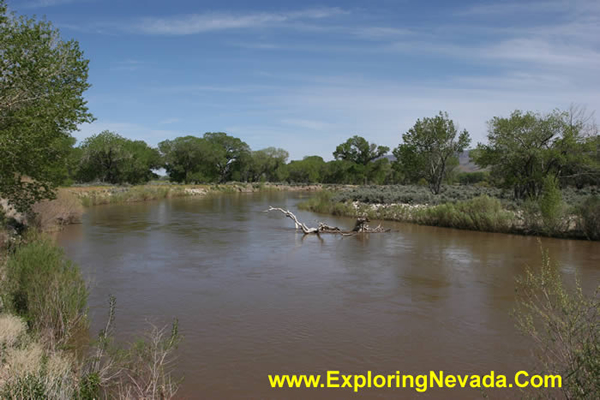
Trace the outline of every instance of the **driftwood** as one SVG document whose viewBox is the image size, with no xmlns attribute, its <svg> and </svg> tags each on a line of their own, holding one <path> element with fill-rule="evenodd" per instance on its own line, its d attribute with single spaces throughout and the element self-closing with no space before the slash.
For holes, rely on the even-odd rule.
<svg viewBox="0 0 600 400">
<path fill-rule="evenodd" d="M 328 233 L 344 235 L 353 235 L 359 233 L 373 233 L 388 232 L 390 229 L 384 229 L 379 225 L 373 229 L 366 224 L 370 220 L 366 217 L 361 217 L 357 218 L 354 228 L 350 231 L 345 231 L 335 226 L 331 226 L 324 223 L 320 222 L 317 228 L 312 228 L 301 222 L 298 219 L 291 211 L 280 208 L 275 208 L 269 205 L 269 209 L 264 212 L 278 211 L 294 221 L 296 229 L 301 229 L 305 235 L 308 234 L 314 234 L 318 235 L 321 233 Z"/>
</svg>

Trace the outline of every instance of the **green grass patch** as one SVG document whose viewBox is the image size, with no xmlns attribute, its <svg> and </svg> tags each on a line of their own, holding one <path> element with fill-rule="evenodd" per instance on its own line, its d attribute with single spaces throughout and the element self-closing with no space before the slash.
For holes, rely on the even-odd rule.
<svg viewBox="0 0 600 400">
<path fill-rule="evenodd" d="M 57 346 L 66 345 L 74 334 L 87 327 L 86 306 L 88 290 L 78 267 L 73 263 L 65 258 L 62 249 L 53 245 L 50 240 L 42 238 L 32 241 L 17 248 L 15 252 L 8 260 L 6 264 L 6 276 L 2 289 L 3 304 L 8 311 L 24 318 L 32 330 L 39 333 L 44 339 Z"/>
</svg>

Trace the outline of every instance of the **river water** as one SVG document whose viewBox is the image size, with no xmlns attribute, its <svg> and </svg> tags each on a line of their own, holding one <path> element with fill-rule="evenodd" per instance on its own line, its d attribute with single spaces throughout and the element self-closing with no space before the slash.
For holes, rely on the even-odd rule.
<svg viewBox="0 0 600 400">
<path fill-rule="evenodd" d="M 235 399 L 318 398 L 483 398 L 477 389 L 428 390 L 423 397 L 413 389 L 365 389 L 354 395 L 350 389 L 270 389 L 267 374 L 317 374 L 336 369 L 342 373 L 421 374 L 441 370 L 448 374 L 509 374 L 532 367 L 530 343 L 516 332 L 510 313 L 515 305 L 515 277 L 523 274 L 526 266 L 540 265 L 538 238 L 485 233 L 384 222 L 393 232 L 345 237 L 331 235 L 305 236 L 295 231 L 293 222 L 279 213 L 263 213 L 269 206 L 289 208 L 306 224 L 315 226 L 319 220 L 351 229 L 353 220 L 297 211 L 297 203 L 310 194 L 274 192 L 173 199 L 154 202 L 100 206 L 88 209 L 81 224 L 68 227 L 57 238 L 69 257 L 78 263 L 91 283 L 90 308 L 93 332 L 97 332 L 105 321 L 109 295 L 117 297 L 116 331 L 119 340 L 129 340 L 152 324 L 163 326 L 178 318 L 184 339 L 178 350 L 178 371 L 185 375 L 179 394 L 183 398 Z M 579 275 L 586 291 L 592 291 L 600 281 L 600 242 L 541 239 L 567 279 Z M 522 394 L 517 389 L 487 391 L 489 398 L 519 398 Z"/>
</svg>

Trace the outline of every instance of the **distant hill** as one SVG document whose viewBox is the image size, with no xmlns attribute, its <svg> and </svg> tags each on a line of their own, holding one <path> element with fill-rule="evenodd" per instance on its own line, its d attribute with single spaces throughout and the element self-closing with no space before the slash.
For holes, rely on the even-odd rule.
<svg viewBox="0 0 600 400">
<path fill-rule="evenodd" d="M 459 165 L 458 169 L 462 172 L 474 172 L 482 170 L 470 160 L 469 155 L 470 149 L 459 154 Z M 395 156 L 390 154 L 383 157 L 388 159 L 391 162 L 396 160 Z"/>
</svg>

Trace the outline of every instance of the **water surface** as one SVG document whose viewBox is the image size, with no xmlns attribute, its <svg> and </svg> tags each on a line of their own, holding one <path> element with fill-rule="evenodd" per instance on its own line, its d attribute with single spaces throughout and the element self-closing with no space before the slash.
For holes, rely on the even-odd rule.
<svg viewBox="0 0 600 400">
<path fill-rule="evenodd" d="M 279 213 L 263 213 L 269 205 L 295 210 L 302 193 L 257 193 L 163 200 L 158 202 L 100 206 L 88 209 L 82 224 L 68 227 L 58 238 L 70 258 L 80 264 L 86 277 L 92 281 L 90 304 L 94 332 L 104 324 L 108 295 L 117 296 L 117 328 L 119 339 L 126 340 L 148 327 L 148 322 L 163 326 L 177 316 L 184 339 L 179 352 L 179 369 L 186 375 L 179 395 L 184 398 L 349 398 L 351 390 L 274 390 L 269 387 L 267 374 L 316 373 L 339 369 L 343 373 L 426 373 L 430 370 L 442 370 L 448 373 L 486 374 L 491 370 L 508 375 L 531 366 L 529 343 L 516 333 L 510 314 L 515 304 L 515 277 L 522 274 L 526 265 L 539 265 L 539 250 L 537 238 L 456 230 L 385 222 L 394 232 L 346 237 L 327 235 L 306 237 L 294 230 L 293 222 Z M 600 243 L 581 241 L 542 239 L 568 279 L 578 273 L 587 291 L 600 283 Z M 477 390 L 430 391 L 419 397 L 412 389 L 372 389 L 359 392 L 359 398 L 482 398 Z M 297 211 L 300 220 L 312 226 L 319 220 L 351 229 L 353 220 Z M 490 398 L 520 397 L 518 391 L 489 391 Z"/>
</svg>

